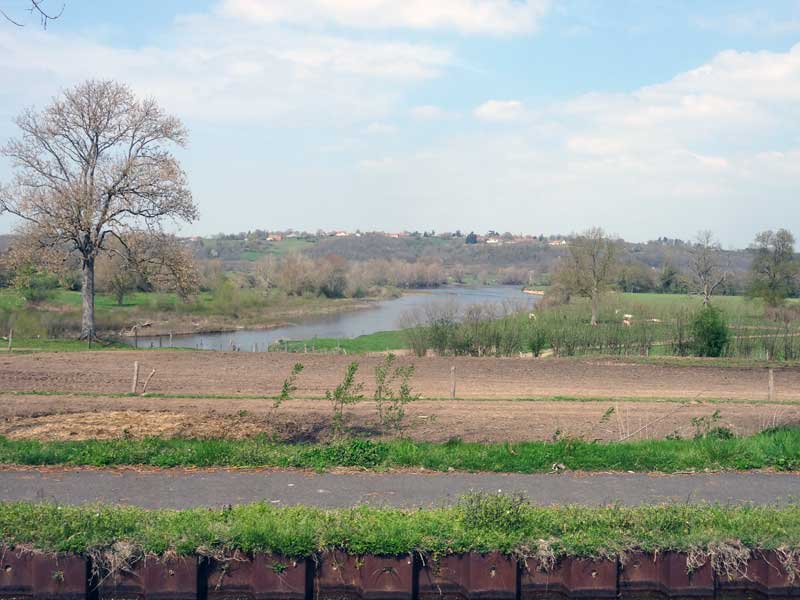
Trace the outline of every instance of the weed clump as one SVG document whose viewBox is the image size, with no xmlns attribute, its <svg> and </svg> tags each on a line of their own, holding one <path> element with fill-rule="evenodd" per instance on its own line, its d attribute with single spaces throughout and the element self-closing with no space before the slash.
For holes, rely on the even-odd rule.
<svg viewBox="0 0 800 600">
<path fill-rule="evenodd" d="M 475 529 L 502 530 L 508 531 L 518 529 L 525 523 L 526 510 L 529 505 L 524 495 L 520 494 L 504 494 L 500 493 L 490 494 L 483 492 L 474 492 L 462 496 L 458 504 L 462 522 L 469 528 Z"/>
</svg>

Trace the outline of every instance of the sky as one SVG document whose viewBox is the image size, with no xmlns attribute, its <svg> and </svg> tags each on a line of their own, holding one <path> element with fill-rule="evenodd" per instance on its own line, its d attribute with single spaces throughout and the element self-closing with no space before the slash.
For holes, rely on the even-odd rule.
<svg viewBox="0 0 800 600">
<path fill-rule="evenodd" d="M 699 230 L 712 229 L 726 247 L 745 247 L 759 230 L 787 227 L 800 236 L 800 0 L 223 0 L 64 1 L 63 15 L 44 28 L 24 10 L 28 0 L 0 0 L 0 9 L 26 24 L 22 28 L 0 20 L 0 142 L 16 135 L 13 117 L 29 106 L 41 108 L 65 88 L 87 78 L 112 78 L 128 83 L 138 95 L 151 96 L 190 128 L 190 146 L 179 151 L 201 218 L 180 230 L 186 235 L 266 229 L 426 230 L 566 234 L 597 226 L 631 241 L 642 241 L 663 236 L 689 239 Z M 11 178 L 11 164 L 0 156 L 0 183 Z M 0 233 L 14 226 L 9 216 L 0 216 Z M 61 1 L 46 0 L 44 5 L 58 12 Z"/>
</svg>

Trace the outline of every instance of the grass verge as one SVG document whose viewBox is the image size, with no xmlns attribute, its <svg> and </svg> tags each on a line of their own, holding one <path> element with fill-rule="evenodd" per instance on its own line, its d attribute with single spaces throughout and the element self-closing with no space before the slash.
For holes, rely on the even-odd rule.
<svg viewBox="0 0 800 600">
<path fill-rule="evenodd" d="M 273 344 L 274 349 L 296 352 L 312 351 L 323 352 L 345 352 L 349 354 L 359 354 L 404 349 L 408 347 L 403 331 L 383 331 L 352 338 L 317 338 Z"/>
<path fill-rule="evenodd" d="M 97 340 L 92 342 L 91 347 L 86 341 L 74 339 L 28 338 L 13 338 L 12 345 L 12 353 L 54 352 L 94 351 L 117 350 L 132 350 L 131 346 L 122 342 L 111 340 Z M 4 342 L 0 347 L 0 356 L 7 347 Z"/>
<path fill-rule="evenodd" d="M 800 427 L 775 429 L 749 437 L 726 439 L 711 436 L 686 440 L 656 440 L 598 443 L 570 439 L 554 442 L 539 442 L 491 444 L 466 443 L 456 440 L 442 444 L 418 442 L 407 440 L 377 441 L 350 439 L 330 444 L 290 444 L 274 443 L 263 437 L 243 440 L 208 439 L 173 439 L 57 441 L 15 440 L 0 438 L 0 464 L 34 465 L 105 466 L 141 465 L 157 467 L 236 467 L 249 468 L 268 467 L 324 470 L 336 467 L 348 467 L 378 470 L 397 468 L 423 468 L 435 471 L 456 470 L 519 473 L 550 472 L 555 464 L 562 464 L 569 470 L 606 471 L 666 472 L 728 469 L 735 470 L 770 468 L 781 470 L 800 470 Z"/>
<path fill-rule="evenodd" d="M 360 508 L 331 510 L 306 507 L 276 508 L 264 503 L 223 509 L 157 510 L 101 506 L 73 507 L 52 504 L 0 503 L 0 541 L 7 546 L 23 545 L 43 551 L 89 552 L 112 547 L 115 543 L 128 542 L 143 552 L 162 554 L 171 550 L 180 554 L 225 552 L 237 549 L 249 552 L 272 552 L 289 556 L 307 556 L 333 547 L 354 553 L 394 555 L 421 552 L 439 555 L 471 551 L 484 552 L 496 550 L 530 556 L 543 551 L 550 555 L 593 556 L 619 555 L 631 550 L 712 552 L 716 546 L 730 544 L 763 550 L 782 548 L 793 549 L 800 547 L 800 505 L 783 508 L 761 507 L 724 507 L 704 505 L 670 505 L 634 508 L 536 507 L 517 497 L 473 495 L 462 499 L 456 507 L 422 510 Z"/>
<path fill-rule="evenodd" d="M 491 398 L 455 398 L 456 402 L 474 403 L 519 402 L 543 402 L 547 403 L 558 402 L 583 403 L 664 403 L 679 404 L 700 401 L 705 404 L 716 405 L 789 406 L 800 406 L 800 400 L 781 400 L 722 398 L 703 397 L 702 399 L 681 397 L 599 396 L 562 396 L 501 397 Z M 120 392 L 68 391 L 58 390 L 10 390 L 0 392 L 1 397 L 12 396 L 94 398 L 138 398 L 142 396 L 138 393 Z M 147 392 L 146 398 L 172 399 L 265 400 L 273 401 L 279 398 L 275 395 L 223 394 L 203 394 L 156 392 Z M 326 400 L 323 395 L 294 395 L 291 400 Z M 453 402 L 451 397 L 426 397 L 420 399 L 426 402 Z M 0 352 L 0 358 L 4 353 Z"/>
</svg>

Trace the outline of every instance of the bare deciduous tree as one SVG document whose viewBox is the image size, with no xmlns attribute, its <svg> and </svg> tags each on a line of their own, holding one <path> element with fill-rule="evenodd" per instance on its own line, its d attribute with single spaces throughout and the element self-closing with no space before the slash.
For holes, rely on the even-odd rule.
<svg viewBox="0 0 800 600">
<path fill-rule="evenodd" d="M 49 22 L 56 20 L 62 16 L 66 4 L 62 4 L 60 9 L 56 11 L 45 9 L 43 0 L 29 0 L 27 8 L 23 9 L 37 18 L 40 22 L 42 28 L 46 29 Z M 4 17 L 9 22 L 19 27 L 25 27 L 24 23 L 20 20 L 12 17 L 2 9 L 0 9 L 0 16 Z"/>
<path fill-rule="evenodd" d="M 15 174 L 10 186 L 0 187 L 0 214 L 8 212 L 22 219 L 21 238 L 41 255 L 63 260 L 73 253 L 80 259 L 82 271 L 82 339 L 95 337 L 94 299 L 96 258 L 102 253 L 117 252 L 117 243 L 131 255 L 148 256 L 148 263 L 159 262 L 163 268 L 169 268 L 167 250 L 173 251 L 171 237 L 164 234 L 162 228 L 166 222 L 193 221 L 198 215 L 183 171 L 168 147 L 172 145 L 185 146 L 187 131 L 178 119 L 164 113 L 153 99 L 138 100 L 129 87 L 116 82 L 89 80 L 66 91 L 41 112 L 28 109 L 15 120 L 23 135 L 9 142 L 1 151 L 14 162 Z M 135 250 L 143 246 L 149 250 L 144 254 Z"/>
<path fill-rule="evenodd" d="M 596 326 L 601 295 L 612 283 L 617 264 L 617 246 L 614 240 L 610 239 L 601 228 L 591 228 L 569 242 L 567 255 L 563 258 L 555 275 L 556 282 L 569 292 L 589 299 L 591 304 L 591 324 Z"/>
<path fill-rule="evenodd" d="M 691 252 L 689 266 L 693 276 L 695 284 L 702 295 L 704 307 L 709 305 L 713 294 L 727 279 L 729 275 L 723 264 L 723 255 L 721 247 L 711 231 L 704 230 L 697 233 Z"/>
<path fill-rule="evenodd" d="M 798 275 L 800 265 L 794 251 L 795 239 L 792 233 L 785 229 L 780 229 L 776 232 L 771 230 L 760 232 L 756 237 L 750 249 L 753 254 L 753 260 L 750 271 L 750 279 L 748 292 L 751 296 L 762 298 L 768 306 L 775 307 L 781 305 L 787 297 L 795 293 L 798 286 Z"/>
</svg>

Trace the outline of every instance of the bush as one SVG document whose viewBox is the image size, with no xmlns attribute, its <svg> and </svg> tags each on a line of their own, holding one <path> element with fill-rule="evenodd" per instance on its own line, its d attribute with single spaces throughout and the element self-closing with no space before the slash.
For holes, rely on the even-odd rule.
<svg viewBox="0 0 800 600">
<path fill-rule="evenodd" d="M 729 340 L 729 329 L 723 314 L 719 309 L 709 306 L 705 306 L 695 315 L 692 324 L 693 352 L 696 356 L 711 357 L 719 357 L 723 355 Z"/>
<path fill-rule="evenodd" d="M 17 290 L 25 299 L 29 303 L 35 304 L 49 299 L 53 296 L 54 292 L 59 286 L 58 278 L 52 274 L 32 268 L 25 268 L 19 270 L 16 275 L 15 282 L 15 286 Z"/>
</svg>

